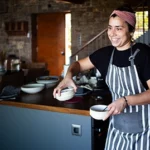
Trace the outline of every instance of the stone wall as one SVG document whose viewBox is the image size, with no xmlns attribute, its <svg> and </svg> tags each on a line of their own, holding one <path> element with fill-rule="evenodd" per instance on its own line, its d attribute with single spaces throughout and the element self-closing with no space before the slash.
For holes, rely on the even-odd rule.
<svg viewBox="0 0 150 150">
<path fill-rule="evenodd" d="M 113 9 L 117 7 L 117 6 L 121 4 L 121 2 L 115 1 L 117 2 L 113 2 L 110 0 L 103 0 L 105 1 L 97 0 L 88 0 L 83 4 L 76 4 L 57 2 L 54 0 L 8 0 L 8 8 L 7 12 L 3 13 L 0 14 L 0 49 L 2 49 L 6 48 L 10 50 L 10 53 L 15 54 L 24 60 L 28 62 L 32 62 L 32 51 L 31 46 L 32 48 L 31 37 L 31 14 L 37 13 L 54 12 L 64 12 L 68 11 L 71 12 L 72 16 L 72 53 L 76 52 L 81 46 L 101 31 L 105 28 L 107 27 L 108 17 Z M 29 27 L 29 29 L 28 36 L 8 36 L 5 31 L 5 27 L 4 22 L 6 22 L 7 21 L 28 21 Z"/>
</svg>

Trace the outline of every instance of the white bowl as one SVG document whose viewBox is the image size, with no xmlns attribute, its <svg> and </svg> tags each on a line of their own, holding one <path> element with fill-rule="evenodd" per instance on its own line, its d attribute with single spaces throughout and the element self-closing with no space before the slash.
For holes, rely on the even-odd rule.
<svg viewBox="0 0 150 150">
<path fill-rule="evenodd" d="M 36 80 L 37 83 L 44 84 L 46 85 L 46 88 L 50 88 L 55 86 L 58 82 L 59 81 L 59 77 L 57 76 L 40 76 L 42 77 L 38 77 Z"/>
<path fill-rule="evenodd" d="M 56 92 L 56 99 L 60 101 L 65 101 L 73 98 L 75 94 L 74 89 L 71 87 L 67 87 L 69 88 L 66 88 L 61 91 L 61 95 L 59 96 Z"/>
<path fill-rule="evenodd" d="M 108 113 L 108 109 L 104 110 L 107 106 L 108 105 L 93 105 L 95 106 L 91 106 L 90 109 L 90 113 L 91 117 L 97 120 L 103 120 L 106 116 Z"/>
<path fill-rule="evenodd" d="M 45 86 L 44 84 L 32 83 L 34 84 L 27 84 L 22 86 L 21 89 L 23 92 L 32 94 L 37 93 L 43 90 Z"/>
</svg>

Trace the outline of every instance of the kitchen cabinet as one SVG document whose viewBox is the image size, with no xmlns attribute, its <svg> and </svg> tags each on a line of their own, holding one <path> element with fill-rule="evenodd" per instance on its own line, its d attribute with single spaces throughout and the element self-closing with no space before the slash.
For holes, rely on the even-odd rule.
<svg viewBox="0 0 150 150">
<path fill-rule="evenodd" d="M 49 111 L 32 109 L 26 108 L 16 107 L 14 106 L 0 105 L 0 150 L 92 150 L 92 145 L 91 122 L 91 117 L 87 116 L 72 114 L 62 113 Z M 72 134 L 72 125 L 76 125 L 81 127 L 81 135 L 77 136 Z M 76 128 L 74 131 L 76 132 Z"/>
</svg>

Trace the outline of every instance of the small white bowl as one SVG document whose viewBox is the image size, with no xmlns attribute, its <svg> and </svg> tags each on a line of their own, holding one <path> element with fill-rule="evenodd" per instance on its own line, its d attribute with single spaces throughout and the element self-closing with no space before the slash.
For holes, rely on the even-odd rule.
<svg viewBox="0 0 150 150">
<path fill-rule="evenodd" d="M 64 101 L 69 100 L 73 98 L 75 94 L 74 89 L 71 87 L 67 87 L 69 88 L 66 88 L 61 91 L 61 95 L 59 96 L 56 92 L 56 99 L 60 101 Z"/>
<path fill-rule="evenodd" d="M 37 83 L 44 84 L 46 85 L 46 88 L 50 88 L 55 86 L 58 82 L 59 81 L 59 77 L 57 76 L 40 76 L 42 77 L 38 77 L 36 80 Z"/>
<path fill-rule="evenodd" d="M 104 110 L 107 106 L 108 105 L 93 105 L 95 106 L 91 106 L 90 109 L 90 113 L 91 117 L 97 120 L 103 120 L 108 113 L 108 109 Z"/>
<path fill-rule="evenodd" d="M 26 93 L 33 94 L 37 93 L 43 90 L 45 86 L 44 84 L 32 83 L 34 84 L 27 84 L 22 86 L 21 89 L 22 91 Z"/>
</svg>

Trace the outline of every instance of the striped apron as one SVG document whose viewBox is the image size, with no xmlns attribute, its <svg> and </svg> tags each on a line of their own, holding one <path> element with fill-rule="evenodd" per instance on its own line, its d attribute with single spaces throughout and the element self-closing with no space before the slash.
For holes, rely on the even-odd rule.
<svg viewBox="0 0 150 150">
<path fill-rule="evenodd" d="M 134 106 L 130 106 L 126 107 L 122 113 L 118 115 L 114 115 L 110 117 L 110 121 L 108 131 L 106 143 L 105 148 L 105 150 L 150 150 L 150 105 L 136 105 Z M 116 101 L 115 100 L 124 96 L 130 95 L 134 95 L 142 92 L 146 90 L 145 89 L 140 80 L 138 76 L 137 70 L 135 65 L 134 64 L 134 58 L 136 55 L 140 50 L 136 50 L 134 54 L 132 54 L 132 47 L 131 50 L 131 56 L 129 57 L 130 65 L 131 66 L 125 67 L 118 67 L 112 64 L 113 60 L 113 57 L 115 49 L 113 50 L 108 68 L 108 71 L 106 77 L 106 82 L 111 92 L 112 96 L 112 101 Z"/>
</svg>

